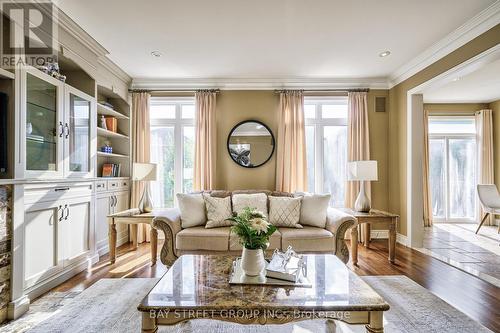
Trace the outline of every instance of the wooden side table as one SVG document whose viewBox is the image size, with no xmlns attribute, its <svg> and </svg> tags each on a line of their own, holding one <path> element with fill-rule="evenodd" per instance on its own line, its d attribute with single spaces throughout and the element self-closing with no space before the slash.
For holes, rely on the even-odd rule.
<svg viewBox="0 0 500 333">
<path fill-rule="evenodd" d="M 389 260 L 391 263 L 395 263 L 396 241 L 397 224 L 399 220 L 399 216 L 394 214 L 383 211 L 373 209 L 368 213 L 358 212 L 348 208 L 341 208 L 342 211 L 355 217 L 356 217 L 359 226 L 360 226 L 364 236 L 364 246 L 369 247 L 371 228 L 371 224 L 376 224 L 389 223 L 389 237 L 388 241 L 389 253 Z M 352 261 L 354 265 L 357 265 L 358 259 L 358 227 L 356 226 L 351 229 L 351 243 Z"/>
<path fill-rule="evenodd" d="M 139 209 L 130 209 L 125 211 L 119 212 L 108 216 L 109 231 L 108 234 L 109 238 L 110 260 L 111 264 L 115 263 L 116 257 L 116 246 L 117 238 L 116 223 L 123 223 L 131 225 L 131 237 L 134 247 L 138 247 L 137 236 L 138 224 L 147 224 L 151 226 L 150 232 L 151 258 L 152 265 L 156 265 L 157 255 L 158 231 L 152 227 L 152 222 L 155 215 L 152 213 L 140 213 Z"/>
</svg>

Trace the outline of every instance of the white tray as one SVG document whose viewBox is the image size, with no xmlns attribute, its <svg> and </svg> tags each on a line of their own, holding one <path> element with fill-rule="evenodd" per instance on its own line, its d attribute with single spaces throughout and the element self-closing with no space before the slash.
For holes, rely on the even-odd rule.
<svg viewBox="0 0 500 333">
<path fill-rule="evenodd" d="M 249 276 L 245 275 L 241 267 L 241 258 L 237 258 L 233 263 L 232 270 L 230 274 L 229 284 L 242 285 L 255 285 L 278 286 L 283 286 L 306 287 L 312 287 L 312 285 L 306 277 L 301 275 L 297 282 L 293 282 L 289 281 L 271 278 L 265 276 L 266 273 L 265 270 L 258 276 Z"/>
</svg>

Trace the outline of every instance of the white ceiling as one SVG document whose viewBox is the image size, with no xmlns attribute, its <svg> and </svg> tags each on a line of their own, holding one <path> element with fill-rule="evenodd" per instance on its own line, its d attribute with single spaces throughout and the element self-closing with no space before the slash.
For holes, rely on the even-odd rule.
<svg viewBox="0 0 500 333">
<path fill-rule="evenodd" d="M 440 87 L 427 89 L 423 93 L 425 103 L 488 103 L 500 99 L 500 55 L 496 55 L 494 60 L 483 65 L 479 68 L 465 75 L 457 74 L 448 76 Z"/>
<path fill-rule="evenodd" d="M 310 1 L 270 0 L 198 0 L 152 0 L 148 1 L 126 0 L 54 0 L 57 5 L 110 52 L 109 57 L 133 78 L 185 79 L 190 78 L 340 78 L 348 79 L 367 78 L 385 78 L 492 4 L 495 0 L 380 0 L 366 1 L 320 0 Z M 393 52 L 389 57 L 381 58 L 377 54 L 386 50 Z M 155 49 L 163 55 L 156 59 L 149 54 Z"/>
</svg>

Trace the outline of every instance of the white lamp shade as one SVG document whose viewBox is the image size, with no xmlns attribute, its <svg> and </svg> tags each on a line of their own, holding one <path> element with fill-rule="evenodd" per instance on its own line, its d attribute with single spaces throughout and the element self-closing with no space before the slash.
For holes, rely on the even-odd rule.
<svg viewBox="0 0 500 333">
<path fill-rule="evenodd" d="M 373 160 L 368 161 L 354 161 L 348 163 L 348 180 L 357 181 L 374 181 L 378 180 L 377 161 Z"/>
<path fill-rule="evenodd" d="M 157 178 L 157 165 L 152 163 L 134 163 L 133 166 L 133 174 L 132 176 L 134 181 L 155 181 Z"/>
</svg>

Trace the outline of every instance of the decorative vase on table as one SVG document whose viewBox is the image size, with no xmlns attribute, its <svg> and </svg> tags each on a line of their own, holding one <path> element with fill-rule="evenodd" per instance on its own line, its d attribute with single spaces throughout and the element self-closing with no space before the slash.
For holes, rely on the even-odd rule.
<svg viewBox="0 0 500 333">
<path fill-rule="evenodd" d="M 276 231 L 276 227 L 268 222 L 265 214 L 250 207 L 246 207 L 240 212 L 231 218 L 234 223 L 232 230 L 239 238 L 240 243 L 243 247 L 241 263 L 241 267 L 246 276 L 258 276 L 264 271 L 266 264 L 264 257 L 264 250 L 268 248 L 270 236 Z"/>
</svg>

